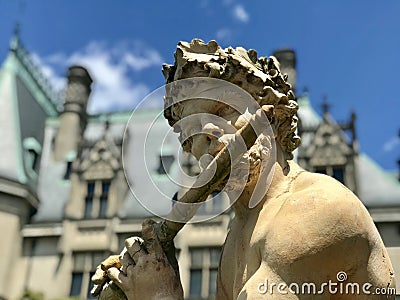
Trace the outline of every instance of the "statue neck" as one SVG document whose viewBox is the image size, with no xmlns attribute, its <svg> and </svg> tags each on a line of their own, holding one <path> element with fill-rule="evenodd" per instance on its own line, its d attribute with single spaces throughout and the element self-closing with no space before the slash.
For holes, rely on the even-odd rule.
<svg viewBox="0 0 400 300">
<path fill-rule="evenodd" d="M 262 199 L 255 207 L 251 208 L 249 206 L 249 202 L 252 195 L 254 191 L 256 182 L 249 183 L 243 191 L 241 195 L 232 206 L 236 216 L 241 216 L 246 217 L 250 214 L 258 214 L 268 199 L 274 198 L 281 194 L 290 189 L 290 185 L 293 180 L 302 169 L 292 160 L 288 161 L 285 157 L 283 151 L 279 148 L 277 151 L 277 160 L 272 166 L 270 172 L 273 172 L 273 177 L 270 185 L 266 193 Z"/>
</svg>

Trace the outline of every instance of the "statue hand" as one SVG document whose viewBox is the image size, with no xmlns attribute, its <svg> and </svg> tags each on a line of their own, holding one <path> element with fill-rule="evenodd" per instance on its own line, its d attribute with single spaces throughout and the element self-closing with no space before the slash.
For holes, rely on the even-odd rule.
<svg viewBox="0 0 400 300">
<path fill-rule="evenodd" d="M 147 220 L 143 223 L 142 230 L 143 240 L 137 237 L 128 238 L 125 242 L 125 248 L 120 255 L 120 259 L 122 266 L 121 268 L 114 267 L 107 269 L 107 275 L 117 286 L 121 288 L 129 300 L 146 299 L 170 299 L 176 300 L 183 299 L 183 291 L 179 277 L 179 273 L 174 267 L 175 263 L 172 261 L 176 258 L 167 257 L 156 234 L 154 226 L 155 222 L 151 220 Z"/>
<path fill-rule="evenodd" d="M 122 266 L 121 262 L 120 261 L 119 255 L 113 255 L 111 256 L 110 256 L 106 259 L 98 266 L 97 266 L 95 274 L 93 275 L 91 279 L 94 284 L 94 286 L 92 290 L 91 291 L 92 296 L 98 296 L 104 289 L 107 286 L 109 279 L 107 275 L 107 271 L 108 269 L 113 267 L 117 268 L 121 268 Z"/>
</svg>

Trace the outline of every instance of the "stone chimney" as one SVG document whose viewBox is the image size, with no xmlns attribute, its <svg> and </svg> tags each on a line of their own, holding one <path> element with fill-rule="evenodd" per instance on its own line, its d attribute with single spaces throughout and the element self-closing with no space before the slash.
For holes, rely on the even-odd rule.
<svg viewBox="0 0 400 300">
<path fill-rule="evenodd" d="M 87 120 L 87 108 L 88 100 L 91 90 L 92 79 L 87 70 L 80 66 L 71 66 L 68 70 L 67 76 L 68 80 L 63 111 L 59 118 L 60 120 L 58 132 L 56 136 L 54 156 L 56 161 L 64 160 L 68 157 L 75 156 L 83 136 Z"/>
<path fill-rule="evenodd" d="M 288 74 L 288 81 L 292 86 L 293 91 L 295 92 L 296 82 L 296 55 L 294 50 L 290 49 L 279 49 L 274 52 L 273 55 L 277 58 L 280 63 L 280 68 L 282 73 L 284 74 Z"/>
</svg>

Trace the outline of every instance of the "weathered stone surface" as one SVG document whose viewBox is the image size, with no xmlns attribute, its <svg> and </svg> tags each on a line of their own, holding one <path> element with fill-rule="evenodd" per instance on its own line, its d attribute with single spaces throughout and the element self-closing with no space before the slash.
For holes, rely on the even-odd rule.
<svg viewBox="0 0 400 300">
<path fill-rule="evenodd" d="M 298 107 L 292 90 L 290 84 L 285 81 L 285 75 L 280 73 L 279 64 L 275 57 L 257 57 L 257 52 L 254 50 L 247 50 L 241 47 L 222 49 L 215 41 L 211 41 L 207 44 L 198 39 L 194 39 L 191 43 L 184 42 L 180 42 L 175 53 L 175 65 L 163 65 L 163 72 L 166 79 L 166 84 L 180 79 L 199 77 L 207 77 L 216 78 L 228 81 L 240 87 L 249 93 L 261 105 L 273 105 L 275 108 L 275 127 L 277 131 L 277 140 L 281 145 L 287 155 L 292 159 L 292 151 L 299 146 L 300 140 L 295 133 L 297 122 L 296 114 Z M 182 104 L 174 105 L 170 106 L 169 101 L 170 97 L 166 97 L 165 109 L 164 114 L 171 126 L 181 117 Z"/>
<path fill-rule="evenodd" d="M 249 202 L 258 178 L 258 169 L 249 179 L 243 192 L 233 206 L 235 214 L 222 253 L 217 286 L 217 300 L 242 299 L 295 299 L 394 299 L 394 296 L 367 295 L 362 289 L 365 283 L 371 284 L 369 290 L 372 294 L 376 288 L 383 289 L 394 286 L 394 273 L 387 252 L 369 214 L 358 198 L 344 186 L 332 178 L 324 175 L 307 172 L 292 161 L 292 152 L 299 144 L 299 139 L 295 134 L 297 122 L 295 115 L 297 107 L 290 85 L 285 82 L 285 76 L 279 72 L 279 64 L 275 58 L 258 58 L 256 51 L 237 48 L 221 49 L 214 40 L 206 44 L 200 40 L 194 40 L 190 43 L 179 43 L 175 56 L 175 65 L 163 67 L 167 83 L 180 79 L 198 77 L 214 77 L 229 81 L 243 88 L 261 105 L 269 105 L 273 112 L 267 116 L 274 130 L 277 146 L 277 157 L 270 172 L 274 172 L 271 186 L 260 203 L 250 209 Z M 151 223 L 146 223 L 143 229 L 143 239 L 146 250 L 133 251 L 136 264 L 126 267 L 126 279 L 133 284 L 121 283 L 120 270 L 114 268 L 106 273 L 122 288 L 129 299 L 136 299 L 132 295 L 145 299 L 182 299 L 180 284 L 177 280 L 177 273 L 162 250 Z M 216 103 L 202 99 L 193 99 L 177 104 L 171 103 L 172 95 L 167 92 L 165 116 L 171 125 L 199 111 L 210 114 L 217 114 L 237 129 L 241 129 L 240 113 L 216 109 Z M 216 142 L 208 136 L 196 135 L 184 150 L 192 152 L 197 158 L 212 152 Z M 361 290 L 358 294 L 346 292 L 346 287 L 333 293 L 327 286 L 329 281 L 335 284 L 346 283 L 357 284 Z M 315 291 L 292 294 L 289 289 L 290 284 L 316 286 Z M 145 280 L 162 281 L 163 285 L 156 292 L 148 288 Z M 268 150 L 268 143 L 255 145 L 259 154 Z M 136 242 L 128 242 L 127 248 L 137 247 Z M 223 129 L 224 124 L 213 124 L 213 128 Z M 199 123 L 186 126 L 211 126 Z M 122 297 L 111 293 L 110 299 Z M 163 267 L 157 271 L 160 261 Z M 268 288 L 265 295 L 262 288 Z"/>
</svg>

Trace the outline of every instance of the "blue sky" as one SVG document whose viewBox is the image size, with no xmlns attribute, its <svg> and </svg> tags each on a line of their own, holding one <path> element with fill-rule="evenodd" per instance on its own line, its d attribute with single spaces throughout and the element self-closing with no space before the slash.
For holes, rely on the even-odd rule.
<svg viewBox="0 0 400 300">
<path fill-rule="evenodd" d="M 93 112 L 112 110 L 129 110 L 149 92 L 162 85 L 161 63 L 173 63 L 173 55 L 177 42 L 197 37 L 206 40 L 215 39 L 223 46 L 240 46 L 256 49 L 260 55 L 270 55 L 276 48 L 289 47 L 297 51 L 297 89 L 299 95 L 307 86 L 311 101 L 318 113 L 324 94 L 332 105 L 331 113 L 337 121 L 347 120 L 351 111 L 357 112 L 357 130 L 361 150 L 369 155 L 386 169 L 397 170 L 396 160 L 400 159 L 400 141 L 397 135 L 400 128 L 399 114 L 400 97 L 398 93 L 400 64 L 400 1 L 340 0 L 332 1 L 314 0 L 258 1 L 218 0 L 164 1 L 46 0 L 26 1 L 0 0 L 0 61 L 5 59 L 15 23 L 20 22 L 22 41 L 57 89 L 61 89 L 65 83 L 63 77 L 69 64 L 80 63 L 88 67 L 96 81 L 89 109 Z"/>
</svg>

